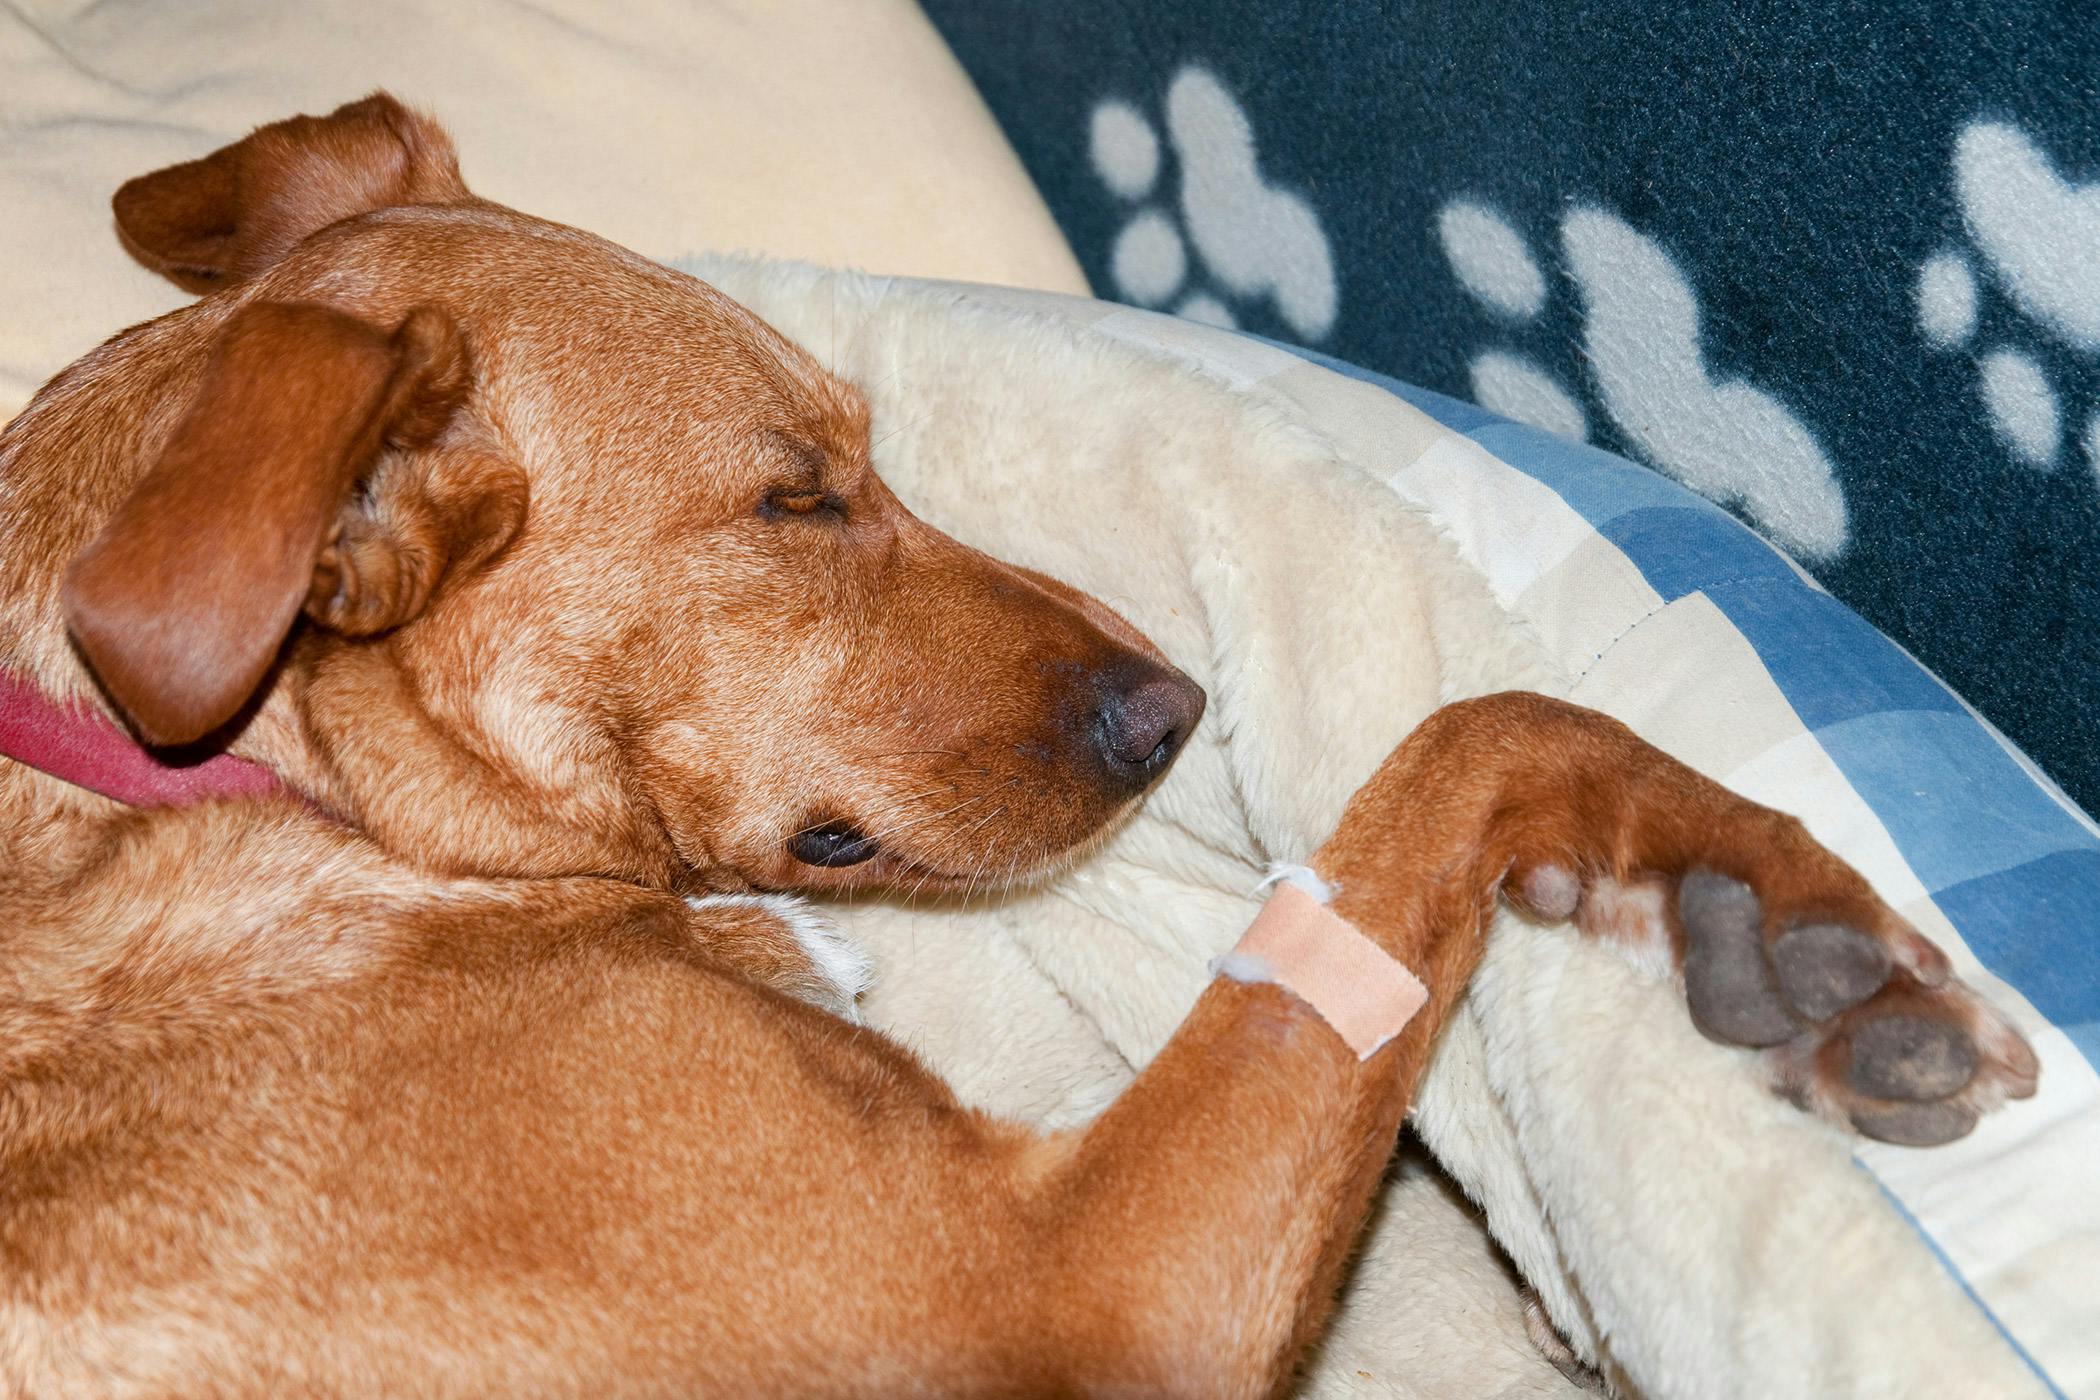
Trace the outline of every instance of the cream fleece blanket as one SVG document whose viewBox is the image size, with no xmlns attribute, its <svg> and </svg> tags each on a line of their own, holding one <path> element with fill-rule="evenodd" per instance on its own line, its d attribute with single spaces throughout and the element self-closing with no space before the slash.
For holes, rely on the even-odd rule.
<svg viewBox="0 0 2100 1400">
<path fill-rule="evenodd" d="M 1082 1120 L 1112 1098 L 1162 1045 L 1257 905 L 1251 892 L 1268 861 L 1303 857 L 1329 830 L 1348 795 L 1407 730 L 1443 701 L 1508 687 L 1569 694 L 1570 683 L 1529 619 L 1505 607 L 1441 522 L 1384 483 L 1453 449 L 1450 433 L 1395 401 L 1380 407 L 1377 433 L 1330 438 L 1305 405 L 1370 390 L 1310 367 L 1262 384 L 1204 348 L 1209 331 L 1145 317 L 1142 336 L 1103 328 L 1097 303 L 855 276 L 793 265 L 711 260 L 692 266 L 870 391 L 880 470 L 912 507 L 961 538 L 1109 599 L 1210 690 L 1209 718 L 1168 781 L 1107 848 L 1045 890 L 951 905 L 860 904 L 841 917 L 879 967 L 864 1013 L 919 1051 L 971 1101 L 1052 1124 Z M 1653 1396 L 1997 1396 L 2035 1393 L 2029 1375 L 1852 1160 L 1850 1139 L 1770 1098 L 1745 1054 L 1704 1042 L 1690 1026 L 1678 992 L 1571 934 L 1504 919 L 1420 1093 L 1413 1124 L 1571 1341 L 1626 1394 Z M 1307 1395 L 1534 1396 L 1570 1389 L 1525 1343 L 1509 1279 L 1438 1179 L 1403 1156 Z M 1627 715 L 1668 747 L 1669 723 Z"/>
</svg>

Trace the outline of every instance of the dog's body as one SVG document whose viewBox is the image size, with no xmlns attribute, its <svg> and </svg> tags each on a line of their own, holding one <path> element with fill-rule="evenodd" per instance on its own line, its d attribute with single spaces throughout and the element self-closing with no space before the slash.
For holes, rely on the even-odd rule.
<svg viewBox="0 0 2100 1400">
<path fill-rule="evenodd" d="M 13 1393 L 1262 1394 L 1280 1386 L 1320 1319 L 1437 1028 L 1465 983 L 1496 891 L 1606 935 L 1623 909 L 1677 962 L 1703 1028 L 1771 1051 L 1775 1077 L 1807 1104 L 1887 1137 L 1943 1141 L 2034 1075 L 2025 1046 L 1945 975 L 1944 961 L 1794 823 L 1723 792 L 1594 715 L 1522 695 L 1442 711 L 1394 753 L 1315 861 L 1353 922 L 1428 983 L 1431 1001 L 1395 1042 L 1360 1064 L 1306 1005 L 1275 986 L 1219 979 L 1132 1089 L 1087 1130 L 1046 1138 L 967 1110 L 899 1047 L 816 1006 L 837 996 L 782 907 L 750 890 L 951 887 L 1037 870 L 1104 830 L 1163 771 L 1201 712 L 1201 694 L 1099 602 L 966 549 L 911 517 L 873 476 L 859 398 L 746 313 L 699 284 L 595 240 L 472 199 L 437 128 L 382 98 L 277 127 L 119 194 L 119 226 L 142 257 L 211 297 L 114 340 L 58 377 L 0 439 L 0 667 L 60 704 L 116 705 L 149 740 L 224 742 L 278 774 L 288 793 L 137 812 L 11 761 L 0 770 L 0 1372 Z"/>
</svg>

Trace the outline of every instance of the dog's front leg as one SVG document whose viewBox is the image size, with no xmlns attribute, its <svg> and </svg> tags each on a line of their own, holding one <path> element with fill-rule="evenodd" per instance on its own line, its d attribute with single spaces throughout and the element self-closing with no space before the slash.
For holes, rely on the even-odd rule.
<svg viewBox="0 0 2100 1400">
<path fill-rule="evenodd" d="M 1350 806 L 1335 836 L 1312 861 L 1316 872 L 1338 884 L 1336 909 L 1427 986 L 1428 1001 L 1395 1038 L 1363 1060 L 1312 1006 L 1277 984 L 1216 978 L 1163 1051 L 1093 1125 L 1045 1144 L 1035 1196 L 1046 1241 L 1048 1294 L 1082 1392 L 1256 1397 L 1277 1391 L 1328 1311 L 1337 1279 L 1439 1030 L 1479 958 L 1486 916 L 1509 859 L 1489 848 L 1493 801 L 1450 802 L 1442 791 L 1457 778 L 1493 797 L 1478 757 L 1433 718 L 1396 751 Z"/>
<path fill-rule="evenodd" d="M 1607 717 L 1532 694 L 1503 694 L 1448 707 L 1421 725 L 1357 794 L 1313 868 L 1336 887 L 1335 910 L 1425 983 L 1429 1000 L 1396 1037 L 1362 1060 L 1309 1004 L 1275 985 L 1215 979 L 1165 1050 L 1093 1126 L 1043 1149 L 1032 1188 L 1048 1299 L 1086 1392 L 1250 1396 L 1278 1391 L 1318 1327 L 1438 1031 L 1474 968 L 1497 893 L 1555 920 L 1581 914 L 1594 889 L 1657 888 L 1677 959 L 1716 940 L 1736 939 L 1732 957 L 1684 964 L 1693 1002 L 1747 1003 L 1785 1016 L 1818 1048 L 1811 1065 L 1827 1093 L 1845 1093 L 1855 1122 L 1930 1120 L 2032 1085 L 2032 1055 L 1946 974 L 1944 960 L 1793 819 L 1740 798 L 1659 752 Z M 1868 948 L 1890 950 L 1874 976 L 1853 975 Z M 1750 964 L 1759 945 L 1774 948 L 1772 969 Z"/>
</svg>

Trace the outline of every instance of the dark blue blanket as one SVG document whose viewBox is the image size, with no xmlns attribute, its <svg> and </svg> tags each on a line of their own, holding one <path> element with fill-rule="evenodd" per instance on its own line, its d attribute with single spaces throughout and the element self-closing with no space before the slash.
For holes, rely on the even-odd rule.
<svg viewBox="0 0 2100 1400">
<path fill-rule="evenodd" d="M 1788 548 L 1816 578 L 1935 668 L 2091 809 L 2100 808 L 2100 755 L 2087 740 L 2100 704 L 2100 27 L 2088 6 L 1997 0 L 1942 10 L 1865 5 L 1339 5 L 1308 0 L 1190 0 L 1163 7 L 1090 0 L 924 0 L 1043 189 L 1099 293 L 1292 340 L 1627 454 L 1722 502 Z"/>
</svg>

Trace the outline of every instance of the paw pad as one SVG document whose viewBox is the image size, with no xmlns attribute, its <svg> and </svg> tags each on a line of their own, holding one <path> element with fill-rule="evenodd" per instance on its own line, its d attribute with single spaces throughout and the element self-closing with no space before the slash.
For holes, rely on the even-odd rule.
<svg viewBox="0 0 2100 1400">
<path fill-rule="evenodd" d="M 1974 1041 L 1962 1030 L 1941 1020 L 1898 1014 L 1873 1020 L 1852 1035 L 1848 1082 L 1861 1093 L 1884 1099 L 1919 1102 L 1944 1098 L 1967 1084 L 1977 1070 L 1979 1059 Z"/>
<path fill-rule="evenodd" d="M 1979 1116 L 1974 1109 L 1957 1103 L 1935 1102 L 1856 1110 L 1851 1115 L 1851 1125 L 1863 1135 L 1901 1146 L 1924 1147 L 1938 1146 L 1964 1137 L 1974 1128 Z"/>
<path fill-rule="evenodd" d="M 1811 924 L 1790 929 L 1777 940 L 1772 953 L 1778 980 L 1787 1001 L 1810 1020 L 1826 1020 L 1877 993 L 1889 978 L 1893 960 L 1881 944 L 1852 929 L 1834 924 Z"/>
<path fill-rule="evenodd" d="M 1769 1047 L 1792 1039 L 1804 1028 L 1782 997 L 1763 949 L 1762 905 L 1749 885 L 1706 870 L 1687 875 L 1679 886 L 1679 912 L 1687 937 L 1684 971 L 1688 1004 L 1696 1026 L 1711 1038 L 1738 1046 Z"/>
</svg>

